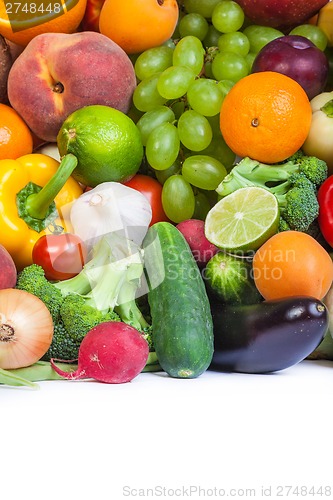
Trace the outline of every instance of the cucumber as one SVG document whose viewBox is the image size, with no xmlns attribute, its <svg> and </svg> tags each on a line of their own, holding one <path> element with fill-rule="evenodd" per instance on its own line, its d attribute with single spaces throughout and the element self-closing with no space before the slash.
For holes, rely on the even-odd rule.
<svg viewBox="0 0 333 500">
<path fill-rule="evenodd" d="M 181 232 L 173 224 L 166 222 L 158 222 L 149 228 L 143 243 L 145 265 L 148 276 L 149 286 L 148 299 L 152 321 L 154 347 L 161 368 L 172 377 L 179 378 L 196 378 L 208 369 L 212 359 L 214 346 L 213 325 L 209 301 L 202 276 L 189 246 Z"/>
</svg>

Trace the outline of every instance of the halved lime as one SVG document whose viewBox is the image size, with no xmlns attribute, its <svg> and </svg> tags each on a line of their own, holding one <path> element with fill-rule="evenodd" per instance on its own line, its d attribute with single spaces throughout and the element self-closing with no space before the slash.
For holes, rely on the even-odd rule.
<svg viewBox="0 0 333 500">
<path fill-rule="evenodd" d="M 231 252 L 248 252 L 257 250 L 266 240 L 277 232 L 279 223 L 279 208 L 277 199 L 269 190 L 259 187 L 252 186 L 238 189 L 220 200 L 211 208 L 207 215 L 205 223 L 205 234 L 207 239 L 212 243 L 221 249 Z"/>
</svg>

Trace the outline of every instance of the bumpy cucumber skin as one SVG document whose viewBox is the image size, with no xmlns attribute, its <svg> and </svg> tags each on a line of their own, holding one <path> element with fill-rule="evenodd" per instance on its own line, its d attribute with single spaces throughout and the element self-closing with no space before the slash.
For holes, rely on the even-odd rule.
<svg viewBox="0 0 333 500">
<path fill-rule="evenodd" d="M 152 287 L 148 294 L 148 299 L 151 313 L 155 351 L 160 365 L 164 371 L 174 378 L 196 378 L 208 369 L 212 359 L 214 346 L 213 325 L 209 301 L 202 276 L 188 244 L 179 230 L 169 222 L 157 222 L 149 229 L 144 242 L 144 248 L 148 248 L 152 241 L 159 241 L 160 252 L 151 252 L 146 255 L 153 269 L 164 269 L 165 276 L 162 282 L 156 287 Z"/>
</svg>

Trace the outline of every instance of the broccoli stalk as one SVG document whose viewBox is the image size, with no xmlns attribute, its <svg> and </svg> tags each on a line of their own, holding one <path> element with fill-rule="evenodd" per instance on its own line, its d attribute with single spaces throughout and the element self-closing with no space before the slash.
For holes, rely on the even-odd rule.
<svg viewBox="0 0 333 500">
<path fill-rule="evenodd" d="M 300 153 L 292 156 L 284 163 L 268 165 L 247 157 L 243 158 L 239 163 L 235 165 L 229 173 L 222 181 L 216 190 L 219 195 L 223 197 L 228 195 L 240 188 L 251 186 L 256 186 L 268 189 L 277 197 L 280 210 L 280 230 L 292 229 L 305 232 L 309 229 L 310 225 L 318 218 L 319 206 L 317 198 L 317 190 L 328 176 L 328 170 L 325 162 L 314 157 L 309 157 Z"/>
<path fill-rule="evenodd" d="M 53 284 L 60 291 L 63 296 L 70 294 L 78 294 L 85 295 L 89 293 L 94 286 L 99 283 L 103 276 L 104 267 L 108 265 L 112 256 L 110 245 L 106 238 L 102 238 L 92 250 L 91 254 L 87 262 L 84 266 L 81 272 L 74 277 L 69 279 L 57 282 Z"/>
<path fill-rule="evenodd" d="M 143 274 L 143 263 L 137 263 L 132 265 L 128 270 L 125 281 L 122 286 L 118 298 L 118 304 L 115 309 L 122 321 L 132 326 L 142 333 L 142 334 L 149 344 L 151 350 L 153 346 L 152 341 L 152 326 L 147 321 L 138 306 L 136 300 L 136 296 L 141 283 L 141 278 Z"/>
</svg>

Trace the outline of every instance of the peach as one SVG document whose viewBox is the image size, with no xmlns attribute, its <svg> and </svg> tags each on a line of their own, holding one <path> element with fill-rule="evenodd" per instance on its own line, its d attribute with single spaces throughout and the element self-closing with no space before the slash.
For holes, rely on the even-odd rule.
<svg viewBox="0 0 333 500">
<path fill-rule="evenodd" d="M 135 74 L 133 65 L 127 54 L 114 42 L 104 35 L 94 32 L 81 32 L 73 34 L 47 33 L 36 36 L 25 48 L 12 65 L 8 78 L 8 97 L 11 105 L 22 117 L 36 136 L 47 142 L 55 142 L 59 130 L 64 120 L 74 111 L 84 106 L 98 104 L 107 105 L 127 113 L 130 107 L 132 97 L 136 84 Z"/>
<path fill-rule="evenodd" d="M 13 259 L 9 252 L 0 244 L 0 289 L 4 289 L 11 288 L 15 287 L 17 279 L 17 270 Z"/>
</svg>

